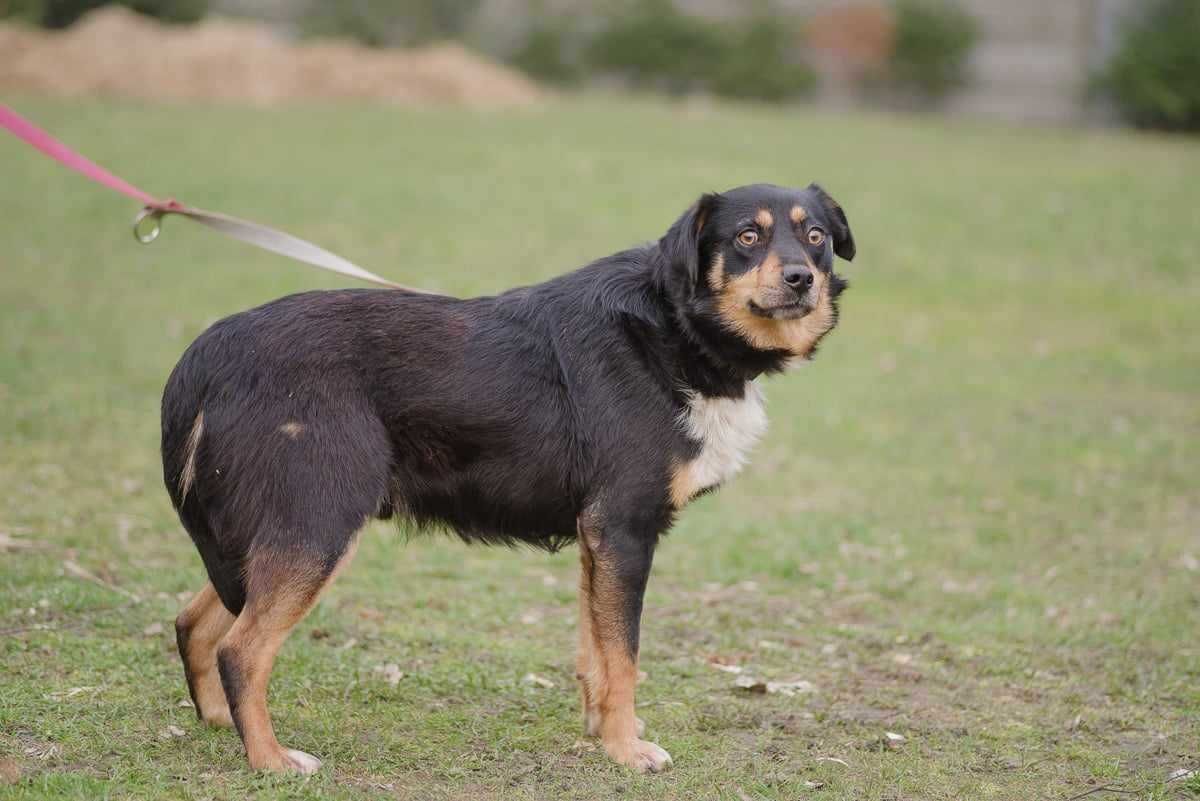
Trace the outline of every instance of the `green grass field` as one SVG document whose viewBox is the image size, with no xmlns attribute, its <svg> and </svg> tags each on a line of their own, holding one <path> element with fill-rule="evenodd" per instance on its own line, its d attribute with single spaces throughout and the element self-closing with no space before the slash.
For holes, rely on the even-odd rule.
<svg viewBox="0 0 1200 801">
<path fill-rule="evenodd" d="M 550 276 L 660 233 L 700 192 L 755 181 L 824 184 L 846 207 L 859 245 L 841 325 L 812 365 L 766 383 L 773 426 L 752 467 L 728 488 L 691 506 L 657 555 L 644 625 L 639 713 L 676 762 L 672 773 L 641 778 L 609 763 L 595 743 L 582 739 L 573 675 L 575 555 L 474 548 L 372 526 L 354 564 L 283 649 L 271 697 L 281 742 L 323 757 L 326 768 L 308 779 L 250 774 L 234 733 L 201 729 L 187 699 L 171 623 L 184 598 L 204 584 L 200 563 L 160 484 L 157 402 L 167 374 L 189 341 L 217 318 L 286 293 L 347 283 L 171 219 L 157 244 L 140 248 L 127 229 L 136 207 L 0 136 L 0 798 L 801 799 L 1067 799 L 1103 787 L 1088 798 L 1180 799 L 1200 795 L 1200 778 L 1169 778 L 1200 758 L 1200 143 L 1139 135 L 989 128 L 975 123 L 591 98 L 500 114 L 321 107 L 270 112 L 8 99 L 82 152 L 151 190 L 288 228 L 397 280 L 456 293 L 488 293 Z M 767 680 L 812 682 L 812 692 L 748 694 L 714 660 Z M 405 674 L 393 685 L 376 668 L 390 663 Z"/>
</svg>

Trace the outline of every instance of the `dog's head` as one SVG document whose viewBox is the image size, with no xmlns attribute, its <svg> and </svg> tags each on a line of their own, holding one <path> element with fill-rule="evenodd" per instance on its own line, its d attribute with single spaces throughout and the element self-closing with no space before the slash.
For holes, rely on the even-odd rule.
<svg viewBox="0 0 1200 801">
<path fill-rule="evenodd" d="M 843 210 L 823 189 L 815 184 L 801 190 L 765 185 L 744 186 L 718 194 L 706 194 L 676 222 L 660 242 L 673 298 L 693 327 L 701 331 L 716 328 L 757 350 L 777 353 L 786 358 L 809 358 L 820 339 L 837 324 L 837 298 L 847 283 L 833 272 L 834 255 L 850 261 L 855 255 L 855 243 Z"/>
</svg>

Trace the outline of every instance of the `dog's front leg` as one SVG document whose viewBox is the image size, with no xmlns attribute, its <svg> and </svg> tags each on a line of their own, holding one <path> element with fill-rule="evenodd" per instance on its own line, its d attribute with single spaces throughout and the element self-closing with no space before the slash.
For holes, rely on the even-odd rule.
<svg viewBox="0 0 1200 801">
<path fill-rule="evenodd" d="M 586 726 L 600 736 L 606 751 L 614 760 L 642 772 L 657 772 L 671 766 L 671 756 L 657 745 L 640 739 L 641 725 L 634 712 L 635 685 L 637 681 L 640 619 L 645 589 L 651 566 L 657 532 L 641 532 L 635 527 L 602 520 L 599 514 L 585 514 L 579 521 L 579 542 L 581 553 L 580 610 L 580 653 L 577 666 L 581 681 Z"/>
</svg>

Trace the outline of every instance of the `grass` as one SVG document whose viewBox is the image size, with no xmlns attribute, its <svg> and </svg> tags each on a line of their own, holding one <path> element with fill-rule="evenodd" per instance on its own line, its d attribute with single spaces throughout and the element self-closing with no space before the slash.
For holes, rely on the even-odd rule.
<svg viewBox="0 0 1200 801">
<path fill-rule="evenodd" d="M 202 730 L 190 711 L 170 625 L 184 598 L 204 583 L 200 564 L 160 485 L 157 401 L 166 375 L 188 342 L 216 318 L 292 291 L 340 282 L 172 218 L 158 244 L 143 249 L 128 234 L 134 206 L 1 138 L 0 242 L 0 533 L 34 547 L 0 547 L 0 798 L 823 799 L 1065 799 L 1074 796 L 1173 799 L 1200 795 L 1200 779 L 1167 779 L 1200 761 L 1200 321 L 1200 147 L 1193 141 L 1122 134 L 990 128 L 963 122 L 585 98 L 511 114 L 320 107 L 268 112 L 13 99 L 18 108 L 132 182 L 199 204 L 287 227 L 397 280 L 460 293 L 486 293 L 549 276 L 661 232 L 699 192 L 757 180 L 800 185 L 817 178 L 846 206 L 860 247 L 841 325 L 811 367 L 767 383 L 773 431 L 742 478 L 688 510 L 657 556 L 645 617 L 640 715 L 676 760 L 671 774 L 638 778 L 613 765 L 581 735 L 572 676 L 574 555 L 468 548 L 448 539 L 405 539 L 383 523 L 372 527 L 354 564 L 283 649 L 272 692 L 280 740 L 323 757 L 327 767 L 311 779 L 252 775 L 231 732 Z M 746 695 L 711 660 L 739 664 L 758 678 L 811 681 L 813 693 Z M 393 687 L 375 668 L 391 662 L 405 674 Z M 551 680 L 552 689 L 524 681 L 530 672 Z"/>
</svg>

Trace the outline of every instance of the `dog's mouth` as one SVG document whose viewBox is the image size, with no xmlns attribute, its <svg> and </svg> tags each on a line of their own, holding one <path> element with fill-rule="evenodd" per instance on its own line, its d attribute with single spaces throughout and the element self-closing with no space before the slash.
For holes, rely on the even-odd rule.
<svg viewBox="0 0 1200 801">
<path fill-rule="evenodd" d="M 767 306 L 761 305 L 752 300 L 749 303 L 749 308 L 752 313 L 760 317 L 777 320 L 789 320 L 802 318 L 812 311 L 812 305 L 802 300 L 798 300 Z"/>
</svg>

